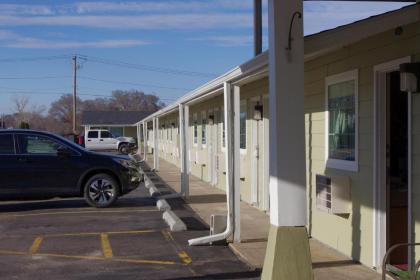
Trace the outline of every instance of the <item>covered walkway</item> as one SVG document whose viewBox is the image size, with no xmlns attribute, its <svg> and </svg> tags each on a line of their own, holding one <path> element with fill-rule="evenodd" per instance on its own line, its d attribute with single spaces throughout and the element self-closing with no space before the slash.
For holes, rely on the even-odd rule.
<svg viewBox="0 0 420 280">
<path fill-rule="evenodd" d="M 241 243 L 230 243 L 231 249 L 242 259 L 255 269 L 259 269 L 263 266 L 270 223 L 268 215 L 241 201 Z M 313 269 L 314 269 L 315 279 L 335 279 L 339 280 L 344 279 L 367 280 L 380 279 L 380 275 L 374 271 L 340 254 L 334 250 L 324 245 L 315 239 L 311 239 L 310 244 Z M 205 223 L 209 224 L 211 214 L 226 214 L 226 197 L 224 192 L 191 175 L 189 177 L 190 196 L 187 202 L 188 207 L 192 208 Z M 181 189 L 181 176 L 178 167 L 160 158 L 160 165 L 157 174 L 163 184 L 169 187 L 175 192 L 180 193 Z M 151 156 L 147 161 L 149 166 L 153 166 L 153 160 Z"/>
</svg>

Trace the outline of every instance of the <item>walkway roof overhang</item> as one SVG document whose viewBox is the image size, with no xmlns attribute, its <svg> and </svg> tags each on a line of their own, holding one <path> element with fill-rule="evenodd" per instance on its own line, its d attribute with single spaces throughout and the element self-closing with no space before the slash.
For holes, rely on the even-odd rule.
<svg viewBox="0 0 420 280">
<path fill-rule="evenodd" d="M 402 26 L 420 21 L 420 4 L 418 3 L 397 10 L 374 16 L 352 23 L 311 35 L 305 37 L 305 62 L 315 58 L 326 54 L 380 33 Z M 140 121 L 139 123 L 152 120 L 154 117 L 166 115 L 177 111 L 180 104 L 190 105 L 218 95 L 223 92 L 223 86 L 226 81 L 236 85 L 242 85 L 264 77 L 268 76 L 268 50 L 252 59 L 201 86 L 180 98 L 176 101 Z"/>
</svg>

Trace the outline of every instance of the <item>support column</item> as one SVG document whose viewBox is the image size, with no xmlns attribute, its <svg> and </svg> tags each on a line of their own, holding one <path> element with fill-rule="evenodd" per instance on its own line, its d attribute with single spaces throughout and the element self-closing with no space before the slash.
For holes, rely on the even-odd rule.
<svg viewBox="0 0 420 280">
<path fill-rule="evenodd" d="M 181 195 L 185 198 L 189 198 L 189 182 L 188 161 L 189 145 L 188 141 L 187 132 L 189 125 L 188 106 L 179 103 L 179 117 L 180 139 L 180 147 L 181 169 Z"/>
<path fill-rule="evenodd" d="M 137 123 L 137 146 L 138 150 L 137 151 L 137 155 L 141 156 L 141 124 L 139 123 Z"/>
<path fill-rule="evenodd" d="M 269 88 L 270 142 L 269 146 L 270 174 L 270 228 L 266 254 L 262 275 L 262 279 L 313 279 L 311 260 L 308 237 L 306 229 L 306 181 L 305 148 L 304 95 L 304 60 L 303 37 L 303 19 L 298 16 L 303 14 L 303 0 L 269 0 Z M 291 32 L 289 37 L 289 27 Z"/>
<path fill-rule="evenodd" d="M 154 160 L 154 170 L 157 171 L 159 170 L 159 150 L 158 152 L 159 146 L 158 132 L 159 126 L 159 120 L 156 116 L 153 120 L 153 124 L 154 146 L 153 152 Z"/>
<path fill-rule="evenodd" d="M 233 97 L 232 101 L 233 115 L 233 160 L 233 169 L 234 203 L 234 241 L 236 243 L 240 243 L 241 239 L 240 199 L 240 136 L 240 86 L 233 86 Z"/>
<path fill-rule="evenodd" d="M 147 158 L 147 122 L 143 122 L 143 139 L 144 149 L 143 154 L 144 152 L 144 159 L 146 162 Z"/>
</svg>

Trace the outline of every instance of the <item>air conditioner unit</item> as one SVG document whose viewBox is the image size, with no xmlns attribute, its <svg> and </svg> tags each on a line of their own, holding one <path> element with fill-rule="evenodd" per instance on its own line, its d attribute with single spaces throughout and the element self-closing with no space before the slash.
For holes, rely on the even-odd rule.
<svg viewBox="0 0 420 280">
<path fill-rule="evenodd" d="M 317 209 L 333 214 L 350 214 L 352 205 L 351 198 L 351 189 L 350 178 L 346 176 L 329 176 L 317 174 L 316 177 L 316 205 Z"/>
</svg>

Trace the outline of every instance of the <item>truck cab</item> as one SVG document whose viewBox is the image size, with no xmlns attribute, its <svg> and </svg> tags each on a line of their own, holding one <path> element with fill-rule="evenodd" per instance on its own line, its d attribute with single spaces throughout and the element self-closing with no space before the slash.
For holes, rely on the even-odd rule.
<svg viewBox="0 0 420 280">
<path fill-rule="evenodd" d="M 114 137 L 108 130 L 100 129 L 94 129 L 92 130 L 88 130 L 85 134 L 85 147 L 90 150 L 115 151 L 117 151 L 123 154 L 129 154 L 132 149 L 136 147 L 136 142 L 134 138 L 130 137 Z"/>
</svg>

